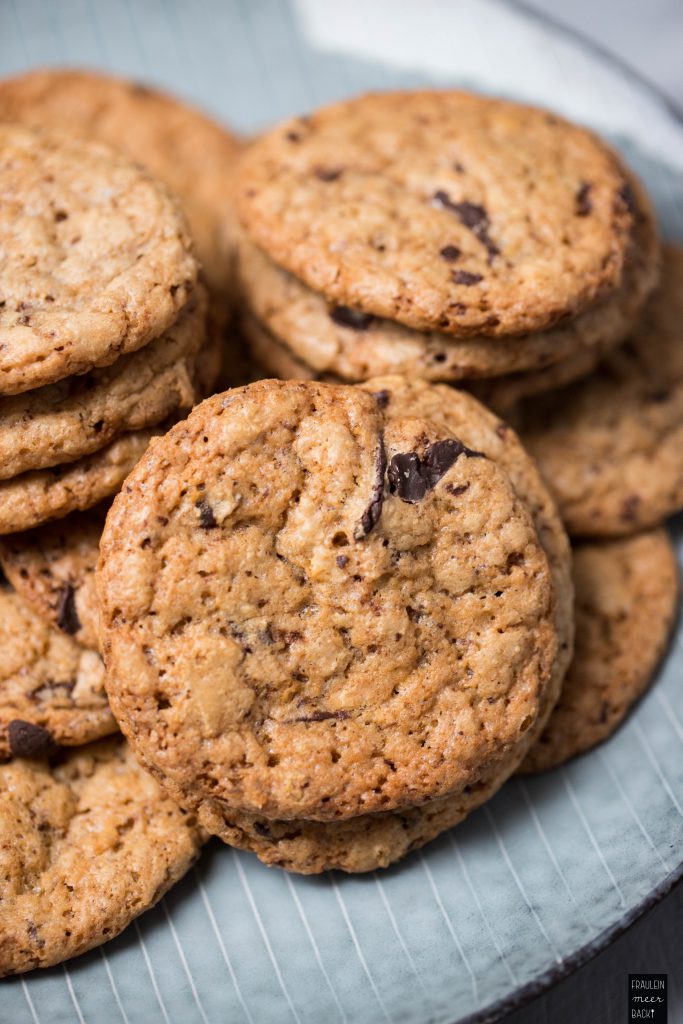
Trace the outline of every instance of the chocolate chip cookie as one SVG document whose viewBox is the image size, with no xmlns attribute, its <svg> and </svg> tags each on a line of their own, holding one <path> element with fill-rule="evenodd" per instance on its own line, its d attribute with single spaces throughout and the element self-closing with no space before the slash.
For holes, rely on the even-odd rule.
<svg viewBox="0 0 683 1024">
<path fill-rule="evenodd" d="M 283 818 L 302 817 L 328 821 L 459 794 L 489 771 L 501 781 L 523 755 L 554 682 L 552 669 L 557 649 L 553 580 L 531 516 L 502 467 L 472 444 L 491 416 L 468 396 L 462 396 L 464 432 L 460 437 L 421 415 L 384 416 L 384 398 L 355 388 L 303 382 L 262 381 L 210 399 L 150 448 L 111 507 L 102 540 L 98 576 L 101 628 L 111 706 L 137 752 L 169 791 L 210 819 L 220 807 Z"/>
<path fill-rule="evenodd" d="M 536 458 L 570 533 L 577 535 L 625 535 L 657 524 L 683 507 L 683 281 L 683 248 L 667 246 L 664 254 L 662 286 L 649 302 L 643 319 L 629 340 L 606 358 L 595 373 L 570 387 L 522 403 L 513 418 L 529 451 Z"/>
<path fill-rule="evenodd" d="M 202 289 L 197 291 L 176 322 L 160 337 L 139 350 L 117 360 L 114 364 L 25 393 L 0 399 L 0 480 L 6 480 L 26 472 L 74 461 L 102 448 L 119 435 L 158 423 L 178 408 L 191 408 L 196 398 L 193 380 L 199 351 L 205 340 L 206 297 Z"/>
<path fill-rule="evenodd" d="M 7 578 L 26 605 L 48 624 L 72 637 L 84 647 L 97 650 L 97 607 L 94 576 L 99 552 L 99 543 L 108 505 L 103 505 L 85 512 L 75 512 L 58 521 L 21 533 L 10 534 L 0 540 L 0 564 Z"/>
<path fill-rule="evenodd" d="M 53 519 L 59 519 L 73 511 L 88 509 L 116 492 L 143 453 L 152 437 L 166 429 L 164 425 L 122 435 L 107 446 L 80 460 L 46 469 L 25 473 L 6 481 L 0 481 L 0 535 L 26 530 Z"/>
<path fill-rule="evenodd" d="M 194 862 L 204 837 L 193 818 L 174 805 L 150 776 L 140 768 L 122 739 L 112 739 L 74 750 L 52 766 L 43 761 L 17 760 L 0 767 L 0 896 L 3 912 L 3 926 L 0 938 L 0 975 L 8 975 L 57 964 L 113 938 L 142 912 L 155 904 Z"/>
<path fill-rule="evenodd" d="M 576 594 L 576 649 L 559 700 L 539 740 L 531 749 L 521 766 L 522 772 L 537 772 L 553 767 L 594 746 L 612 734 L 633 704 L 650 683 L 668 641 L 675 616 L 678 590 L 678 569 L 674 551 L 665 530 L 659 529 L 623 539 L 578 544 L 574 551 L 574 579 Z"/>
<path fill-rule="evenodd" d="M 143 171 L 103 145 L 10 125 L 0 126 L 0 187 L 3 197 L 0 221 L 0 396 L 27 391 L 100 366 L 109 365 L 122 355 L 140 348 L 169 328 L 188 300 L 196 282 L 197 266 L 184 217 L 166 190 Z"/>
<path fill-rule="evenodd" d="M 626 172 L 615 154 L 591 133 L 540 109 L 458 91 L 417 91 L 366 95 L 330 106 L 277 127 L 251 145 L 241 161 L 236 192 L 238 214 L 248 235 L 268 256 L 334 305 L 395 321 L 419 331 L 435 330 L 454 335 L 512 339 L 577 316 L 621 287 L 636 218 L 636 203 Z"/>
<path fill-rule="evenodd" d="M 116 724 L 109 708 L 104 688 L 104 671 L 100 656 L 94 651 L 87 650 L 62 633 L 52 628 L 33 612 L 6 585 L 0 586 L 0 634 L 3 656 L 0 672 L 0 760 L 12 756 L 43 756 L 55 752 L 59 745 L 78 745 L 116 731 Z"/>
</svg>

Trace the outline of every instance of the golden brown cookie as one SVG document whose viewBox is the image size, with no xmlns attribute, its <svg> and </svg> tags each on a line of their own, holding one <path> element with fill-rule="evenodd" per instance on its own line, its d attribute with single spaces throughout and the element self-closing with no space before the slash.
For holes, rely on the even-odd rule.
<svg viewBox="0 0 683 1024">
<path fill-rule="evenodd" d="M 136 352 L 123 356 L 111 365 L 18 395 L 0 398 L 0 480 L 7 480 L 20 474 L 74 461 L 102 448 L 117 436 L 158 423 L 178 408 L 191 408 L 196 398 L 193 379 L 200 349 L 205 343 L 206 298 L 203 290 L 197 291 L 174 324 L 160 337 Z"/>
<path fill-rule="evenodd" d="M 89 71 L 66 69 L 45 69 L 31 72 L 0 82 L 0 119 L 50 129 L 61 129 L 70 134 L 107 143 L 137 163 L 142 164 L 181 200 L 189 221 L 199 257 L 212 292 L 222 293 L 230 289 L 232 277 L 232 209 L 227 182 L 240 149 L 240 143 L 228 130 L 197 110 L 148 86 Z"/>
<path fill-rule="evenodd" d="M 4 199 L 0 211 L 0 395 L 16 394 L 112 363 L 121 355 L 141 348 L 170 327 L 188 300 L 196 283 L 197 265 L 183 215 L 166 190 L 143 171 L 104 145 L 4 124 L 0 128 L 0 190 Z"/>
<path fill-rule="evenodd" d="M 664 528 L 626 538 L 579 544 L 575 547 L 573 572 L 576 595 L 576 643 L 574 657 L 567 674 L 559 700 L 540 738 L 527 755 L 519 771 L 536 772 L 551 768 L 592 747 L 612 734 L 628 711 L 650 683 L 669 639 L 676 609 L 678 590 L 678 569 L 674 550 Z"/>
<path fill-rule="evenodd" d="M 492 418 L 474 399 L 452 391 L 452 400 L 462 406 L 463 435 L 414 413 L 386 417 L 384 399 L 355 388 L 300 382 L 263 381 L 210 399 L 150 448 L 111 507 L 102 540 L 97 581 L 111 706 L 138 754 L 169 790 L 209 820 L 219 806 L 274 816 L 330 820 L 417 803 L 443 794 L 458 795 L 489 771 L 499 783 L 523 755 L 555 681 L 552 671 L 557 646 L 553 580 L 533 520 L 502 466 L 469 444 Z"/>
<path fill-rule="evenodd" d="M 627 343 L 607 357 L 596 372 L 572 386 L 522 403 L 512 418 L 531 454 L 536 458 L 570 533 L 579 536 L 626 535 L 657 524 L 683 506 L 683 248 L 666 246 L 661 289 L 649 302 L 643 319 Z"/>
<path fill-rule="evenodd" d="M 204 837 L 193 818 L 174 805 L 150 776 L 140 768 L 122 739 L 112 739 L 73 750 L 52 766 L 37 760 L 17 760 L 0 767 L 0 894 L 3 926 L 0 936 L 0 976 L 57 964 L 115 937 L 138 915 L 155 904 L 194 862 Z"/>
<path fill-rule="evenodd" d="M 239 218 L 250 237 L 275 261 L 333 304 L 351 307 L 422 330 L 438 330 L 461 337 L 471 335 L 504 338 L 544 330 L 568 317 L 574 317 L 620 287 L 634 225 L 634 199 L 624 170 L 614 153 L 591 133 L 541 109 L 458 91 L 419 91 L 373 94 L 338 103 L 280 125 L 254 142 L 241 161 L 236 192 Z"/>
<path fill-rule="evenodd" d="M 72 637 L 84 647 L 97 650 L 97 606 L 94 577 L 99 551 L 99 543 L 108 505 L 103 505 L 85 512 L 74 512 L 62 519 L 24 532 L 7 535 L 0 540 L 0 564 L 7 578 L 27 606 L 45 622 Z"/>
<path fill-rule="evenodd" d="M 116 731 L 116 723 L 109 709 L 104 687 L 104 672 L 100 656 L 94 651 L 85 649 L 67 636 L 48 625 L 22 602 L 18 596 L 5 585 L 0 588 L 0 637 L 3 656 L 0 672 L 0 760 L 13 756 L 44 756 L 56 750 L 58 745 L 79 745 Z"/>
<path fill-rule="evenodd" d="M 152 437 L 166 429 L 165 424 L 123 435 L 102 449 L 84 458 L 71 463 L 26 473 L 6 481 L 0 481 L 0 535 L 27 530 L 53 519 L 59 519 L 71 512 L 90 508 L 116 492 L 145 450 Z"/>
</svg>

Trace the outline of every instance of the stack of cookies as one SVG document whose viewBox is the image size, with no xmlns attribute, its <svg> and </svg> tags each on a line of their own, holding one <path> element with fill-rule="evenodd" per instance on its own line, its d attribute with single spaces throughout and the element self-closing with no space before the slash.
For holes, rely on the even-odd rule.
<svg viewBox="0 0 683 1024">
<path fill-rule="evenodd" d="M 0 85 L 0 115 L 31 127 L 0 127 L 0 224 L 9 256 L 0 273 L 0 399 L 0 626 L 7 655 L 0 685 L 0 816 L 22 840 L 4 852 L 3 892 L 13 923 L 0 944 L 0 974 L 58 962 L 114 935 L 184 872 L 208 833 L 291 872 L 369 871 L 392 863 L 462 820 L 514 774 L 554 767 L 610 735 L 652 678 L 676 616 L 677 566 L 662 520 L 683 506 L 683 251 L 660 247 L 648 196 L 614 152 L 590 133 L 540 110 L 454 91 L 372 95 L 335 105 L 275 129 L 245 151 L 233 181 L 234 140 L 199 115 L 152 91 L 93 75 L 47 71 Z M 274 377 L 215 394 L 168 430 L 169 420 L 213 388 L 217 349 L 237 296 L 242 328 L 256 360 Z M 90 133 L 137 157 L 183 199 L 207 275 L 207 300 L 182 216 L 161 185 L 108 148 L 78 139 Z M 231 381 L 247 372 L 232 347 Z M 41 134 L 52 119 L 71 135 Z M 206 303 L 215 329 L 205 336 Z"/>
<path fill-rule="evenodd" d="M 650 205 L 643 191 L 613 151 L 587 131 L 540 110 L 456 91 L 370 95 L 328 107 L 275 128 L 246 151 L 237 181 L 236 200 L 243 230 L 238 253 L 244 329 L 262 365 L 279 375 L 360 381 L 386 372 L 450 382 L 496 380 L 500 387 L 526 393 L 568 382 L 588 372 L 603 353 L 624 339 L 658 278 L 658 245 Z"/>
</svg>

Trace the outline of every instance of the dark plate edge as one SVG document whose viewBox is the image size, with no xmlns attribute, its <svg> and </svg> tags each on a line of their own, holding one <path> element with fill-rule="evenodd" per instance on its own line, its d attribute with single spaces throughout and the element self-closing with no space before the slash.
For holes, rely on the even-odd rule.
<svg viewBox="0 0 683 1024">
<path fill-rule="evenodd" d="M 611 943 L 624 934 L 639 920 L 645 916 L 683 881 L 683 862 L 654 888 L 642 902 L 633 908 L 617 922 L 590 941 L 561 963 L 545 972 L 537 978 L 482 1010 L 468 1016 L 454 1020 L 452 1024 L 494 1024 L 509 1014 L 522 1009 L 604 951 Z M 585 36 L 580 31 L 533 7 L 524 0 L 497 0 L 502 4 L 520 12 L 530 20 L 547 26 L 559 35 L 571 38 L 584 49 L 598 56 L 618 72 L 625 79 L 634 81 L 660 103 L 683 129 L 683 111 L 648 79 L 617 55 Z"/>
</svg>

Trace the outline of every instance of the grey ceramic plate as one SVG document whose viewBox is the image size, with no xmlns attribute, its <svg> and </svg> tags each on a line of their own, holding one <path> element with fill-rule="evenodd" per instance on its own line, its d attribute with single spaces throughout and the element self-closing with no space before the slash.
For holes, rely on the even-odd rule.
<svg viewBox="0 0 683 1024">
<path fill-rule="evenodd" d="M 683 871 L 683 648 L 676 641 L 651 691 L 608 744 L 545 777 L 509 783 L 493 802 L 460 827 L 387 873 L 364 877 L 291 878 L 217 844 L 208 847 L 198 867 L 157 907 L 110 944 L 63 967 L 5 983 L 0 996 L 0 1021 L 44 1023 L 283 1024 L 306 1022 L 441 1024 L 494 1018 L 590 955 L 669 887 Z M 290 4 L 273 0 L 128 0 L 2 0 L 0 70 L 4 75 L 46 62 L 95 65 L 156 82 L 194 99 L 241 129 L 254 130 L 274 119 L 364 89 L 426 83 L 458 83 L 545 103 L 593 125 L 622 145 L 655 194 L 666 233 L 683 238 L 683 130 L 659 98 L 617 66 L 520 10 L 491 0 L 303 0 Z"/>
</svg>

